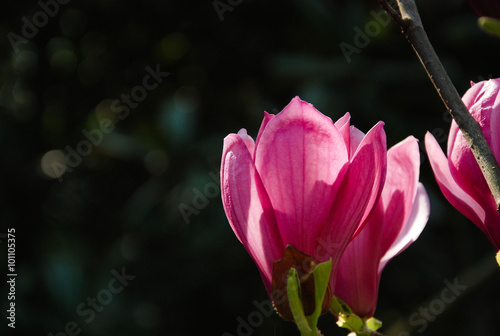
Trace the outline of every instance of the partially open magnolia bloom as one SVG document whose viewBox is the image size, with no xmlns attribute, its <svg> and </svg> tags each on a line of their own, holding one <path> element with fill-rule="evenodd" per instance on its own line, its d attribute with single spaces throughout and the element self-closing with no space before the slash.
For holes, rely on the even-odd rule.
<svg viewBox="0 0 500 336">
<path fill-rule="evenodd" d="M 243 129 L 236 134 L 230 134 L 225 138 L 221 167 L 221 186 L 223 206 L 231 227 L 258 267 L 267 292 L 276 304 L 279 298 L 287 298 L 283 288 L 272 288 L 273 276 L 273 263 L 283 258 L 285 247 L 290 244 L 317 263 L 332 259 L 332 274 L 335 274 L 341 256 L 352 237 L 361 230 L 361 223 L 367 218 L 378 198 L 385 180 L 387 155 L 385 134 L 382 121 L 375 125 L 366 135 L 350 125 L 350 115 L 346 114 L 335 123 L 312 106 L 296 97 L 277 116 L 266 113 L 255 142 Z M 283 270 L 280 275 L 274 274 L 276 284 L 283 283 L 275 278 L 286 276 L 288 270 Z M 288 320 L 292 317 L 278 308 L 279 312 Z M 302 293 L 302 301 L 307 300 L 308 293 Z M 333 289 L 334 277 L 330 277 L 330 285 Z"/>
<path fill-rule="evenodd" d="M 443 194 L 454 207 L 478 226 L 489 239 L 497 251 L 500 250 L 500 215 L 497 211 L 497 206 L 476 160 L 467 142 L 454 120 L 450 129 L 448 141 L 448 159 L 444 154 L 436 139 L 430 133 L 426 134 L 425 142 L 426 148 L 435 177 Z M 471 114 L 479 124 L 496 160 L 500 162 L 500 78 L 480 82 L 473 85 L 465 94 L 462 99 Z"/>
<path fill-rule="evenodd" d="M 405 249 L 418 238 L 429 218 L 430 206 L 427 194 L 422 184 L 418 182 L 420 163 L 420 158 L 417 140 L 413 137 L 409 137 L 388 150 L 387 169 L 386 181 L 381 196 L 368 219 L 363 229 L 348 246 L 342 257 L 338 270 L 334 294 L 347 303 L 354 313 L 358 316 L 368 318 L 373 316 L 376 308 L 380 276 L 387 262 Z"/>
</svg>

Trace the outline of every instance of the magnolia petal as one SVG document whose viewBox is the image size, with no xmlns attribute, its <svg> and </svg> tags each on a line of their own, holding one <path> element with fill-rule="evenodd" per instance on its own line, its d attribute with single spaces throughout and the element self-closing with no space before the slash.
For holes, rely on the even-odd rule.
<svg viewBox="0 0 500 336">
<path fill-rule="evenodd" d="M 396 239 L 403 227 L 405 219 L 409 217 L 416 191 L 420 162 L 417 141 L 414 137 L 409 137 L 388 150 L 387 157 L 387 177 L 380 198 L 368 218 L 366 224 L 359 234 L 353 239 L 342 256 L 337 275 L 335 287 L 335 294 L 345 301 L 357 315 L 364 317 L 372 317 L 376 308 L 380 276 L 379 271 L 380 260 Z"/>
<path fill-rule="evenodd" d="M 500 225 L 499 227 L 500 219 L 500 215 L 493 206 L 488 209 L 484 226 L 485 226 L 487 232 L 487 236 L 490 241 L 497 251 L 500 249 Z"/>
<path fill-rule="evenodd" d="M 488 186 L 478 165 L 467 141 L 455 124 L 453 124 L 450 139 L 454 139 L 449 144 L 448 154 L 450 170 L 458 185 L 484 207 L 491 201 L 491 197 Z M 496 132 L 499 130 L 494 130 L 491 123 L 494 112 L 495 102 L 499 94 L 500 86 L 496 85 L 495 81 L 491 80 L 481 82 L 469 89 L 464 96 L 464 101 L 472 117 L 478 122 L 487 141 L 491 146 L 492 142 L 492 131 Z"/>
<path fill-rule="evenodd" d="M 361 203 L 364 208 L 364 212 L 360 222 L 362 224 L 366 220 L 375 204 L 378 200 L 384 186 L 387 172 L 387 152 L 386 135 L 383 128 L 384 123 L 380 121 L 369 131 L 357 147 L 351 160 L 350 169 L 357 170 L 357 177 L 352 181 L 351 188 L 359 190 L 358 192 L 366 202 Z M 355 137 L 351 136 L 351 144 L 354 142 L 352 138 L 359 137 L 358 131 L 363 133 L 355 128 L 350 130 Z M 354 238 L 363 228 L 360 224 L 353 235 Z M 370 186 L 363 190 L 357 186 Z M 355 168 L 357 166 L 360 168 Z"/>
<path fill-rule="evenodd" d="M 424 187 L 421 183 L 418 183 L 417 190 L 410 215 L 403 227 L 397 238 L 392 245 L 381 259 L 378 271 L 380 276 L 381 273 L 386 264 L 394 257 L 403 251 L 417 239 L 423 230 L 428 220 L 430 213 L 430 202 L 426 191 Z"/>
<path fill-rule="evenodd" d="M 464 95 L 463 94 L 462 100 L 465 106 L 469 109 L 477 102 L 477 98 L 480 97 L 480 93 L 483 88 L 484 84 L 485 86 L 486 81 L 480 81 L 482 82 L 475 83 L 471 82 L 471 88 L 468 89 Z"/>
<path fill-rule="evenodd" d="M 383 123 L 379 122 L 368 133 L 358 148 L 339 189 L 327 222 L 321 236 L 315 256 L 319 262 L 332 258 L 332 274 L 335 274 L 342 254 L 360 225 L 364 216 L 371 212 L 373 206 L 377 200 L 385 180 L 387 158 L 386 141 Z M 331 276 L 330 285 L 335 289 L 335 278 Z"/>
<path fill-rule="evenodd" d="M 224 140 L 224 146 L 221 167 L 221 193 L 224 209 L 232 229 L 259 268 L 267 290 L 269 294 L 271 289 L 272 267 L 273 261 L 280 259 L 284 249 L 274 215 L 273 209 L 259 176 L 254 166 L 253 161 L 244 139 L 237 134 L 230 134 Z"/>
<path fill-rule="evenodd" d="M 335 126 L 339 129 L 343 137 L 347 149 L 350 149 L 350 115 L 351 114 L 347 113 L 346 114 L 335 122 Z"/>
<path fill-rule="evenodd" d="M 350 126 L 350 158 L 352 158 L 358 147 L 360 143 L 361 143 L 365 136 L 365 134 L 354 126 Z"/>
<path fill-rule="evenodd" d="M 344 125 L 349 124 L 350 120 L 351 117 L 349 112 L 348 111 L 345 115 L 340 118 L 335 122 L 335 126 L 339 129 L 341 129 Z"/>
<path fill-rule="evenodd" d="M 302 101 L 297 96 L 274 118 L 268 122 L 260 138 L 256 148 L 255 164 L 274 208 L 277 221 L 284 244 L 291 244 L 306 254 L 313 255 L 318 237 L 324 225 L 338 188 L 338 182 L 342 179 L 348 159 L 346 147 L 341 134 L 330 119 L 319 112 L 312 105 Z"/>
<path fill-rule="evenodd" d="M 270 120 L 271 120 L 276 116 L 273 114 L 271 114 L 267 112 L 264 112 L 264 117 L 259 130 L 256 140 L 256 144 L 258 144 L 263 133 L 266 127 Z"/>
<path fill-rule="evenodd" d="M 361 317 L 372 317 L 375 311 L 377 301 L 379 280 L 377 270 L 378 260 L 371 248 L 375 244 L 380 232 L 377 226 L 382 222 L 371 222 L 376 225 L 367 225 L 354 240 L 350 242 L 342 256 L 336 275 L 335 284 L 334 295 L 346 302 L 355 314 Z M 374 238 L 373 234 L 377 235 Z"/>
<path fill-rule="evenodd" d="M 481 223 L 480 227 L 497 249 L 500 245 L 500 230 L 498 224 L 500 220 L 500 216 L 496 210 L 496 204 L 491 194 L 487 184 L 467 142 L 454 122 L 450 131 L 450 138 L 448 144 L 449 161 L 450 171 L 456 182 L 464 192 L 474 199 L 481 207 L 485 212 L 484 219 L 480 218 Z M 500 161 L 500 79 L 491 79 L 474 85 L 464 95 L 463 100 L 470 113 L 479 124 L 486 139 L 497 161 Z"/>
<path fill-rule="evenodd" d="M 461 132 L 459 132 L 453 146 L 451 154 L 448 158 L 448 163 L 451 174 L 454 178 L 455 182 L 469 195 L 484 207 L 484 201 L 488 201 L 488 198 L 493 198 L 489 193 L 489 188 L 476 160 L 470 148 L 469 144 L 463 136 Z"/>
<path fill-rule="evenodd" d="M 417 139 L 410 135 L 406 139 L 395 145 L 388 150 L 387 175 L 383 190 L 379 202 L 383 205 L 384 218 L 383 234 L 378 244 L 379 246 L 378 258 L 381 258 L 394 242 L 408 219 L 411 213 L 417 189 L 418 183 L 420 164 L 420 156 Z"/>
<path fill-rule="evenodd" d="M 246 129 L 242 128 L 237 134 L 242 138 L 244 142 L 247 147 L 250 154 L 251 154 L 252 158 L 254 157 L 255 147 L 255 143 L 252 137 L 248 135 Z"/>
<path fill-rule="evenodd" d="M 483 81 L 476 84 L 471 82 L 471 88 L 466 92 L 462 98 L 462 101 L 469 111 L 476 102 L 477 98 L 481 96 L 479 94 L 483 87 L 485 82 Z M 456 139 L 460 131 L 454 119 L 451 124 L 450 129 L 447 146 L 447 156 L 451 158 L 451 152 L 453 152 Z"/>
<path fill-rule="evenodd" d="M 425 138 L 425 147 L 437 182 L 441 190 L 446 198 L 454 207 L 478 226 L 482 230 L 486 233 L 486 231 L 483 224 L 485 220 L 485 211 L 478 203 L 457 184 L 450 171 L 448 161 L 437 141 L 431 133 L 427 132 Z"/>
</svg>

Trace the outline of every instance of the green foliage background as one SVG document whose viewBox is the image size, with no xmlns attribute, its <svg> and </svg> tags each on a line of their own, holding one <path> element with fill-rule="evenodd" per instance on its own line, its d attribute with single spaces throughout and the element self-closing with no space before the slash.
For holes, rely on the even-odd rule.
<svg viewBox="0 0 500 336">
<path fill-rule="evenodd" d="M 0 25 L 0 160 L 0 204 L 1 234 L 11 227 L 16 229 L 17 280 L 16 285 L 16 331 L 6 327 L 7 285 L 0 280 L 1 334 L 46 335 L 63 331 L 68 321 L 74 321 L 85 335 L 237 335 L 238 324 L 256 310 L 253 301 L 261 302 L 267 299 L 258 271 L 230 229 L 213 182 L 218 175 L 223 137 L 244 127 L 255 137 L 265 110 L 276 114 L 297 94 L 335 120 L 349 110 L 354 124 L 366 133 L 378 120 L 384 120 L 390 147 L 411 134 L 423 141 L 425 131 L 433 131 L 444 147 L 450 119 L 410 47 L 392 21 L 347 63 L 339 45 L 342 41 L 354 45 L 357 26 L 362 32 L 380 10 L 376 0 L 242 1 L 220 19 L 211 1 L 138 1 L 96 0 L 67 2 L 16 54 L 8 38 L 9 33 L 21 34 L 24 16 L 30 20 L 42 8 L 35 2 L 10 0 L 3 2 Z M 447 203 L 435 182 L 422 145 L 421 178 L 432 201 L 431 219 L 417 242 L 389 264 L 383 274 L 376 316 L 384 322 L 381 331 L 389 335 L 418 335 L 423 325 L 410 320 L 439 298 L 447 280 L 469 286 L 444 312 L 427 320 L 423 334 L 494 335 L 500 332 L 497 321 L 500 304 L 500 272 L 495 269 L 494 252 L 483 233 Z M 467 90 L 470 82 L 499 76 L 500 40 L 479 30 L 476 16 L 463 0 L 438 1 L 420 0 L 418 4 L 429 36 L 461 95 Z M 61 182 L 43 173 L 41 160 L 48 151 L 74 148 L 85 138 L 81 131 L 94 129 L 102 118 L 114 118 L 109 104 L 142 83 L 146 66 L 158 66 L 171 74 L 122 120 L 116 120 L 115 128 L 74 170 L 63 175 Z M 87 324 L 76 308 L 108 286 L 113 268 L 136 277 Z M 246 335 L 299 335 L 295 326 L 273 314 Z M 178 208 L 182 204 L 193 207 L 196 192 L 210 193 L 205 206 L 186 223 Z M 331 316 L 320 317 L 320 327 L 326 335 L 344 335 Z M 0 258 L 6 275 L 6 241 L 2 238 Z"/>
</svg>

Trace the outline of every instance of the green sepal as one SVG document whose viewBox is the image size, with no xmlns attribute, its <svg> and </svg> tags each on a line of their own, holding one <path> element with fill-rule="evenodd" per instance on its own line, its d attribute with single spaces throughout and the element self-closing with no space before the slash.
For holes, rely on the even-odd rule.
<svg viewBox="0 0 500 336">
<path fill-rule="evenodd" d="M 315 298 L 315 311 L 310 316 L 305 316 L 301 298 L 300 285 L 300 281 L 297 270 L 294 268 L 290 268 L 287 280 L 287 291 L 290 308 L 294 318 L 294 320 L 303 336 L 321 335 L 317 329 L 317 323 L 322 311 L 322 305 L 329 283 L 332 266 L 332 260 L 331 260 L 316 265 L 312 273 L 314 278 Z"/>
<path fill-rule="evenodd" d="M 329 282 L 332 266 L 332 260 L 324 262 L 317 265 L 313 271 L 314 280 L 315 288 L 315 310 L 313 314 L 307 317 L 309 322 L 310 327 L 314 330 L 316 330 L 317 323 L 322 311 L 322 306 L 325 295 Z"/>
<path fill-rule="evenodd" d="M 300 297 L 300 281 L 297 272 L 295 268 L 290 268 L 287 283 L 287 291 L 290 308 L 294 318 L 294 320 L 300 331 L 302 335 L 311 335 L 312 331 L 308 321 L 305 316 L 302 304 Z"/>
<path fill-rule="evenodd" d="M 488 17 L 480 17 L 478 20 L 478 24 L 480 28 L 489 33 L 498 36 L 496 37 L 500 37 L 500 20 L 494 18 Z"/>
</svg>

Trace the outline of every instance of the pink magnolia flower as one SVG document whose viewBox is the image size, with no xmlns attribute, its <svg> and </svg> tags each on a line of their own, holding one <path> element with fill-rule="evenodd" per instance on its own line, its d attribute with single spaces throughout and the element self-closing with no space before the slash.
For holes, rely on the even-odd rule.
<svg viewBox="0 0 500 336">
<path fill-rule="evenodd" d="M 453 206 L 478 226 L 490 240 L 496 249 L 500 250 L 500 215 L 496 210 L 496 205 L 487 184 L 467 142 L 455 122 L 453 121 L 450 129 L 448 141 L 448 159 L 444 154 L 436 139 L 430 133 L 426 134 L 425 142 L 428 155 L 435 176 L 440 188 L 444 195 Z M 466 92 L 462 99 L 471 114 L 480 125 L 484 135 L 496 159 L 500 161 L 500 78 L 485 81 L 475 84 Z"/>
<path fill-rule="evenodd" d="M 285 247 L 289 244 L 320 262 L 333 258 L 333 274 L 336 269 L 342 253 L 354 234 L 361 229 L 360 224 L 367 217 L 378 198 L 385 180 L 387 155 L 385 134 L 382 121 L 377 124 L 365 135 L 350 124 L 350 115 L 346 114 L 335 123 L 312 106 L 296 97 L 277 116 L 266 113 L 255 142 L 243 129 L 236 134 L 230 134 L 225 138 L 221 167 L 221 185 L 223 206 L 232 229 L 258 267 L 267 291 L 271 297 L 273 262 L 282 258 Z M 334 276 L 329 279 L 333 288 Z"/>
<path fill-rule="evenodd" d="M 373 317 L 376 308 L 380 276 L 386 264 L 418 238 L 429 218 L 430 206 L 427 194 L 422 184 L 418 182 L 420 163 L 420 158 L 417 140 L 413 137 L 409 137 L 388 150 L 386 181 L 381 195 L 363 230 L 353 240 L 348 246 L 342 257 L 339 267 L 335 285 L 334 294 L 347 303 L 356 315 L 363 317 Z"/>
</svg>

